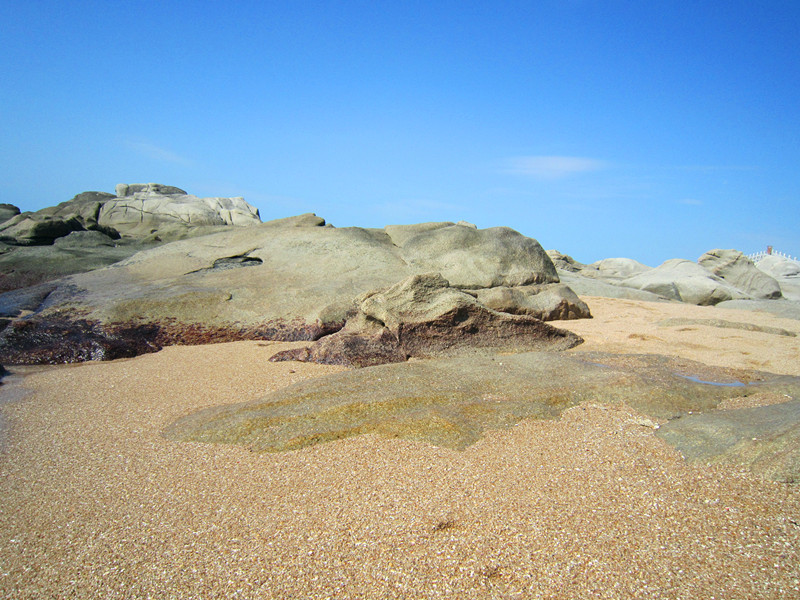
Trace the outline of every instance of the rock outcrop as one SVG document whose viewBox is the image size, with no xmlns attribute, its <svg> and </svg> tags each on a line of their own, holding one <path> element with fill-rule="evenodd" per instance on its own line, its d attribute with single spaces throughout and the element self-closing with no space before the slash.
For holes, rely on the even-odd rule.
<svg viewBox="0 0 800 600">
<path fill-rule="evenodd" d="M 729 284 L 755 299 L 775 299 L 781 297 L 781 289 L 779 284 L 776 280 L 757 268 L 752 261 L 736 250 L 724 250 L 716 249 L 706 253 L 698 259 L 698 264 L 712 272 Z"/>
<path fill-rule="evenodd" d="M 572 257 L 555 250 L 548 250 L 547 252 L 558 272 L 560 270 L 571 272 L 577 272 L 586 266 L 586 265 L 577 261 Z"/>
<path fill-rule="evenodd" d="M 460 450 L 479 440 L 488 429 L 509 427 L 525 418 L 557 418 L 564 410 L 584 402 L 611 404 L 624 403 L 648 417 L 640 420 L 643 427 L 656 428 L 668 421 L 678 425 L 692 413 L 715 414 L 717 405 L 725 399 L 758 392 L 800 393 L 800 378 L 750 372 L 734 372 L 684 360 L 650 355 L 615 355 L 596 353 L 529 352 L 520 354 L 442 358 L 432 361 L 413 361 L 357 369 L 291 385 L 254 402 L 210 408 L 184 417 L 167 429 L 166 436 L 171 440 L 239 444 L 256 451 L 283 451 L 367 433 L 415 440 Z M 790 456 L 797 466 L 799 448 L 795 445 Z M 798 416 L 796 408 L 791 421 L 796 428 Z"/>
<path fill-rule="evenodd" d="M 115 263 L 139 251 L 166 241 L 211 233 L 235 226 L 247 226 L 260 223 L 258 211 L 240 198 L 197 198 L 176 187 L 154 184 L 121 184 L 116 187 L 123 196 L 100 192 L 83 192 L 66 202 L 34 212 L 19 213 L 18 209 L 9 205 L 0 206 L 0 242 L 5 245 L 0 250 L 0 292 L 20 288 L 70 274 L 88 271 Z"/>
<path fill-rule="evenodd" d="M 651 270 L 651 268 L 635 260 L 627 258 L 607 258 L 585 266 L 580 270 L 580 274 L 589 277 L 600 278 L 605 280 L 618 281 L 644 273 Z"/>
<path fill-rule="evenodd" d="M 531 316 L 546 321 L 592 318 L 588 305 L 578 297 L 570 287 L 562 283 L 512 287 L 500 286 L 492 288 L 468 291 L 477 298 L 480 303 L 491 309 L 505 313 Z"/>
<path fill-rule="evenodd" d="M 198 198 L 178 188 L 156 184 L 119 184 L 117 188 L 118 197 L 107 200 L 100 209 L 97 220 L 101 226 L 112 228 L 122 235 L 143 237 L 154 235 L 161 239 L 177 239 L 204 232 L 201 228 L 227 226 L 250 226 L 260 222 L 259 211 L 239 197 L 229 198 Z"/>
<path fill-rule="evenodd" d="M 334 228 L 312 214 L 247 227 L 233 227 L 219 233 L 166 244 L 139 253 L 113 267 L 71 276 L 60 281 L 30 316 L 14 313 L 12 303 L 2 301 L 11 317 L 46 325 L 52 318 L 79 320 L 97 334 L 107 335 L 118 341 L 123 331 L 137 343 L 136 328 L 146 328 L 156 344 L 193 343 L 239 339 L 314 340 L 342 329 L 357 297 L 372 290 L 386 288 L 411 275 L 431 272 L 452 274 L 459 282 L 450 284 L 473 292 L 493 286 L 511 288 L 558 281 L 554 266 L 537 242 L 505 227 L 479 230 L 467 224 L 442 223 L 382 229 Z M 30 360 L 13 349 L 23 346 L 23 339 L 0 333 L 0 359 L 12 364 Z M 531 289 L 524 290 L 520 307 L 507 306 L 507 310 L 519 315 L 531 314 Z M 551 315 L 578 314 L 585 310 L 556 304 Z M 39 345 L 35 360 L 47 362 L 47 347 Z"/>
<path fill-rule="evenodd" d="M 664 262 L 660 266 L 637 275 L 621 280 L 619 284 L 625 286 L 647 291 L 669 299 L 700 305 L 714 305 L 723 301 L 740 298 L 747 298 L 748 295 L 734 287 L 696 263 L 681 259 L 672 259 Z"/>
<path fill-rule="evenodd" d="M 564 350 L 578 345 L 583 340 L 570 332 L 554 328 L 534 317 L 499 312 L 486 307 L 473 296 L 450 285 L 438 272 L 410 277 L 386 289 L 366 293 L 358 299 L 358 311 L 340 331 L 322 338 L 309 347 L 276 355 L 272 360 L 295 360 L 362 367 L 391 362 L 401 362 L 411 358 L 431 358 L 490 348 L 494 351 L 518 351 L 534 349 Z"/>
<path fill-rule="evenodd" d="M 800 262 L 776 255 L 767 255 L 759 260 L 756 265 L 757 269 L 773 278 L 779 283 L 782 297 L 794 303 L 800 303 Z"/>
<path fill-rule="evenodd" d="M 793 484 L 800 483 L 800 400 L 793 400 L 782 403 L 746 409 L 715 411 L 687 416 L 668 423 L 657 434 L 677 448 L 687 460 L 704 464 L 715 463 L 726 463 L 748 468 L 772 480 Z"/>
<path fill-rule="evenodd" d="M 21 212 L 19 208 L 13 205 L 4 203 L 0 203 L 0 224 L 4 223 L 17 215 Z"/>
<path fill-rule="evenodd" d="M 776 279 L 789 278 L 796 278 L 800 279 L 800 262 L 775 255 L 767 255 L 759 260 L 756 266 L 759 270 Z"/>
<path fill-rule="evenodd" d="M 800 302 L 800 263 L 775 256 L 766 256 L 755 265 L 741 253 L 735 250 L 711 250 L 700 257 L 697 263 L 679 259 L 668 260 L 655 269 L 631 259 L 610 257 L 585 266 L 556 251 L 548 251 L 555 264 L 560 280 L 581 296 L 595 296 L 655 301 L 676 301 L 705 305 L 725 303 L 725 305 L 756 308 L 776 311 L 787 314 L 793 313 L 793 308 L 777 301 L 783 298 L 793 302 Z M 762 307 L 761 300 L 770 300 Z"/>
</svg>

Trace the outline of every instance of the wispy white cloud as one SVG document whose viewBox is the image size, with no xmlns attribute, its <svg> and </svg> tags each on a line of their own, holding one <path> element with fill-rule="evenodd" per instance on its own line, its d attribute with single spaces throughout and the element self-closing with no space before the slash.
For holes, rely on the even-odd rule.
<svg viewBox="0 0 800 600">
<path fill-rule="evenodd" d="M 190 166 L 193 161 L 172 151 L 159 146 L 148 141 L 140 140 L 127 140 L 126 143 L 127 146 L 141 155 L 158 161 L 185 166 Z"/>
<path fill-rule="evenodd" d="M 700 200 L 695 199 L 691 198 L 684 198 L 686 199 L 682 199 L 678 200 L 678 203 L 681 204 L 692 206 L 702 206 L 704 203 Z"/>
<path fill-rule="evenodd" d="M 507 160 L 502 172 L 548 180 L 565 178 L 577 174 L 600 170 L 608 168 L 609 164 L 605 161 L 590 158 L 566 156 L 518 156 Z"/>
</svg>

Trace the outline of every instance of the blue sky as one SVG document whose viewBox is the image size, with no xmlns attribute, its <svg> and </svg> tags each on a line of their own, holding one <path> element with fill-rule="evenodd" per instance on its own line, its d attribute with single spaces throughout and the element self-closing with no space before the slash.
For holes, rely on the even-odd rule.
<svg viewBox="0 0 800 600">
<path fill-rule="evenodd" d="M 561 0 L 518 2 L 260 2 L 170 1 L 115 2 L 7 0 L 0 5 L 0 200 L 30 211 L 55 204 L 86 190 L 113 191 L 116 183 L 156 182 L 178 186 L 200 196 L 244 196 L 268 220 L 313 211 L 337 226 L 381 227 L 388 224 L 464 219 L 483 227 L 506 225 L 585 262 L 622 255 L 654 266 L 671 257 L 695 259 L 711 248 L 763 249 L 768 245 L 797 256 L 800 248 L 800 1 L 788 0 L 690 2 Z"/>
</svg>

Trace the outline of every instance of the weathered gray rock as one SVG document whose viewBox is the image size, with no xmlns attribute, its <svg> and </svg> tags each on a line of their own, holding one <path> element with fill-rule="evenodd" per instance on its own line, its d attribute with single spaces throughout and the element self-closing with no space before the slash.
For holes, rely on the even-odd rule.
<svg viewBox="0 0 800 600">
<path fill-rule="evenodd" d="M 385 230 L 323 227 L 325 221 L 311 214 L 249 227 L 234 227 L 219 233 L 170 243 L 139 253 L 109 268 L 72 276 L 60 282 L 30 319 L 45 323 L 56 315 L 62 320 L 73 314 L 90 323 L 98 335 L 107 330 L 157 329 L 159 343 L 198 343 L 238 339 L 313 340 L 341 329 L 356 298 L 365 292 L 390 286 L 409 276 L 424 272 L 455 273 L 464 287 L 478 290 L 492 284 L 510 287 L 533 281 L 557 279 L 552 263 L 537 242 L 505 228 L 476 230 L 468 226 L 419 227 L 417 233 L 402 241 L 393 230 L 396 242 Z M 24 331 L 37 332 L 33 329 L 22 330 L 13 342 L 0 338 L 0 360 L 6 352 L 8 364 L 29 359 L 12 348 L 23 344 Z M 47 361 L 47 351 L 39 344 L 36 361 Z"/>
<path fill-rule="evenodd" d="M 721 278 L 727 283 L 740 290 L 746 295 L 755 298 L 773 299 L 781 297 L 781 288 L 777 281 L 757 268 L 751 261 L 740 252 L 735 250 L 725 250 L 715 249 L 704 254 L 697 260 L 699 264 Z"/>
<path fill-rule="evenodd" d="M 586 266 L 580 270 L 580 274 L 587 277 L 599 278 L 613 282 L 628 278 L 651 270 L 651 267 L 645 265 L 635 260 L 627 258 L 608 258 L 596 262 Z"/>
<path fill-rule="evenodd" d="M 719 308 L 727 308 L 739 310 L 753 310 L 771 313 L 783 318 L 795 319 L 800 320 L 800 301 L 796 301 L 790 300 L 785 293 L 784 298 L 773 300 L 750 300 L 746 299 L 723 301 L 716 306 Z"/>
<path fill-rule="evenodd" d="M 554 328 L 533 317 L 508 314 L 487 308 L 471 295 L 451 286 L 438 272 L 412 276 L 384 290 L 369 292 L 358 299 L 358 314 L 349 319 L 343 329 L 319 340 L 309 348 L 286 352 L 276 356 L 274 360 L 295 360 L 362 367 L 390 362 L 400 362 L 412 357 L 427 358 L 489 348 L 495 351 L 520 351 L 534 349 L 568 350 L 583 341 L 570 332 Z"/>
<path fill-rule="evenodd" d="M 669 300 L 654 293 L 620 285 L 613 283 L 609 280 L 603 280 L 584 276 L 580 273 L 574 273 L 559 270 L 558 274 L 561 281 L 577 294 L 582 297 L 592 296 L 608 298 L 618 298 L 658 302 Z"/>
<path fill-rule="evenodd" d="M 668 423 L 659 430 L 658 435 L 677 448 L 688 460 L 707 464 L 724 463 L 747 467 L 753 471 L 773 480 L 786 483 L 800 483 L 800 400 L 792 400 L 787 395 L 787 403 L 735 410 L 716 411 L 695 415 L 689 415 Z"/>
<path fill-rule="evenodd" d="M 51 245 L 55 239 L 65 236 L 72 232 L 84 229 L 83 224 L 76 218 L 65 219 L 39 215 L 35 213 L 22 213 L 0 224 L 0 239 L 19 245 Z"/>
<path fill-rule="evenodd" d="M 0 293 L 35 285 L 69 275 L 109 266 L 153 245 L 134 241 L 121 242 L 117 240 L 113 240 L 98 231 L 77 231 L 55 240 L 53 245 L 41 246 L 10 246 L 7 251 L 0 254 Z"/>
<path fill-rule="evenodd" d="M 723 301 L 741 298 L 748 298 L 749 296 L 726 282 L 698 264 L 687 260 L 679 259 L 672 259 L 665 262 L 660 266 L 635 276 L 619 281 L 620 285 L 648 291 L 666 298 L 699 305 L 713 305 Z"/>
<path fill-rule="evenodd" d="M 17 317 L 24 313 L 37 310 L 42 304 L 47 297 L 57 286 L 56 282 L 51 281 L 44 283 L 22 288 L 0 294 L 0 318 L 10 318 Z"/>
<path fill-rule="evenodd" d="M 14 217 L 20 213 L 20 209 L 15 206 L 10 204 L 2 203 L 0 206 L 0 224 Z"/>
<path fill-rule="evenodd" d="M 428 230 L 421 234 L 401 240 L 394 236 L 393 241 L 402 248 L 402 256 L 415 272 L 440 272 L 453 286 L 463 288 L 486 288 L 500 286 L 519 286 L 538 283 L 557 283 L 559 279 L 553 264 L 538 242 L 506 227 L 498 227 L 481 230 L 457 224 Z M 391 238 L 393 231 L 387 230 Z"/>
<path fill-rule="evenodd" d="M 586 266 L 586 265 L 577 261 L 572 257 L 555 250 L 548 250 L 547 253 L 553 262 L 557 270 L 562 270 L 570 272 L 577 272 Z"/>
<path fill-rule="evenodd" d="M 613 355 L 597 353 L 530 352 L 510 355 L 475 356 L 405 362 L 358 369 L 295 384 L 254 402 L 210 408 L 188 416 L 169 427 L 165 435 L 172 440 L 240 444 L 256 451 L 283 451 L 366 433 L 417 440 L 460 450 L 478 440 L 487 429 L 510 427 L 526 418 L 557 418 L 563 410 L 584 402 L 607 404 L 624 403 L 660 422 L 693 412 L 713 410 L 721 400 L 759 391 L 800 393 L 800 379 L 761 373 L 736 373 L 683 360 L 652 355 Z M 737 377 L 746 384 L 734 386 L 707 384 L 700 381 L 735 383 Z M 746 385 L 747 380 L 758 380 L 756 385 Z"/>
<path fill-rule="evenodd" d="M 123 199 L 104 192 L 83 192 L 66 202 L 31 213 L 22 213 L 0 223 L 0 239 L 5 242 L 0 250 L 0 292 L 35 284 L 54 278 L 107 266 L 130 256 L 136 252 L 167 240 L 179 239 L 216 232 L 235 226 L 247 226 L 260 223 L 257 210 L 239 198 L 196 198 L 178 188 L 156 184 L 120 184 L 119 189 L 126 194 Z M 123 233 L 123 240 L 109 244 L 109 238 L 119 240 Z"/>
<path fill-rule="evenodd" d="M 141 184 L 126 184 L 122 183 L 115 186 L 115 190 L 116 196 L 122 198 L 144 192 L 145 193 L 163 195 L 189 195 L 186 191 L 180 188 L 155 183 Z"/>
<path fill-rule="evenodd" d="M 769 255 L 759 260 L 756 266 L 759 270 L 774 278 L 779 283 L 782 295 L 784 298 L 793 302 L 800 303 L 800 262 L 775 255 Z"/>
<path fill-rule="evenodd" d="M 115 229 L 124 235 L 144 237 L 155 234 L 162 239 L 175 239 L 197 234 L 199 227 L 248 226 L 260 223 L 259 211 L 240 198 L 199 198 L 174 187 L 155 184 L 120 184 L 117 191 L 125 193 L 122 197 L 110 199 L 103 203 L 96 220 L 101 226 Z"/>
<path fill-rule="evenodd" d="M 54 246 L 59 249 L 70 249 L 87 250 L 93 248 L 109 247 L 113 248 L 117 245 L 114 239 L 99 231 L 74 231 L 67 235 L 59 238 L 54 241 Z"/>
<path fill-rule="evenodd" d="M 471 291 L 482 304 L 491 309 L 505 313 L 532 316 L 545 321 L 592 318 L 588 305 L 578 297 L 572 289 L 564 284 L 543 284 L 539 285 L 512 287 L 502 286 Z"/>
<path fill-rule="evenodd" d="M 221 227 L 248 226 L 260 223 L 259 211 L 240 198 L 198 198 L 176 187 L 157 184 L 120 184 L 116 187 L 123 197 L 101 192 L 82 192 L 67 202 L 32 213 L 23 213 L 0 224 L 0 238 L 17 244 L 28 245 L 47 245 L 73 231 L 96 230 L 116 239 L 122 235 L 143 238 L 156 235 L 160 240 L 177 239 L 210 233 Z"/>
<path fill-rule="evenodd" d="M 775 279 L 792 278 L 796 278 L 800 279 L 800 262 L 792 260 L 776 255 L 769 255 L 760 259 L 755 266 L 761 271 Z"/>
</svg>

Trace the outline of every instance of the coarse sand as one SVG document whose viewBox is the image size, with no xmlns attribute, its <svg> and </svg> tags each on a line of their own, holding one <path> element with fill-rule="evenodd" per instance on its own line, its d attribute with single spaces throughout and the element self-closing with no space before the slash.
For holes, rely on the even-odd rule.
<svg viewBox="0 0 800 600">
<path fill-rule="evenodd" d="M 240 342 L 205 346 L 173 347 L 134 359 L 72 366 L 13 368 L 16 374 L 0 388 L 0 413 L 6 425 L 0 459 L 0 598 L 649 598 L 800 598 L 800 486 L 771 483 L 733 467 L 690 465 L 655 434 L 650 422 L 626 407 L 581 405 L 550 421 L 527 420 L 510 429 L 493 431 L 461 453 L 420 443 L 366 435 L 278 454 L 253 454 L 240 447 L 168 442 L 160 432 L 176 419 L 203 407 L 253 400 L 290 383 L 339 371 L 339 367 L 268 361 L 268 356 L 299 344 Z M 592 351 L 661 353 L 718 365 L 800 375 L 800 337 L 704 325 L 658 325 L 664 320 L 679 317 L 749 323 L 800 334 L 800 322 L 760 313 L 663 303 L 587 298 L 595 319 L 555 323 L 582 335 L 587 342 L 570 352 Z M 726 407 L 730 409 L 777 400 L 755 396 Z"/>
</svg>

